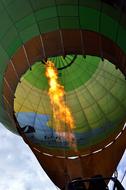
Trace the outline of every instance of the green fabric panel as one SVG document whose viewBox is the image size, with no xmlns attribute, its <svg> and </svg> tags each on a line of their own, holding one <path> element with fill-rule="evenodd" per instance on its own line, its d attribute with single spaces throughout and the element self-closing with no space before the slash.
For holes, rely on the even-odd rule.
<svg viewBox="0 0 126 190">
<path fill-rule="evenodd" d="M 89 6 L 94 7 L 98 7 L 96 8 L 100 7 L 101 3 L 99 0 L 92 0 L 94 1 L 90 0 L 79 0 L 79 4 L 84 6 L 88 6 L 89 8 Z"/>
<path fill-rule="evenodd" d="M 4 108 L 1 107 L 1 104 L 0 106 L 0 121 L 7 129 L 12 131 L 13 133 L 18 134 L 17 129 L 16 131 L 16 127 L 14 127 L 14 123 L 12 121 L 9 117 L 7 113 L 5 112 Z"/>
<path fill-rule="evenodd" d="M 0 73 L 0 87 L 1 85 L 0 92 L 0 122 L 2 122 L 2 123 L 7 121 L 8 120 L 7 113 L 5 112 L 3 98 L 3 88 L 2 90 L 3 86 L 3 75 L 2 77 Z"/>
<path fill-rule="evenodd" d="M 117 28 L 118 24 L 117 21 L 115 21 L 111 18 L 107 16 L 102 14 L 101 20 L 101 24 L 100 31 L 101 33 L 109 38 L 111 37 L 111 38 L 114 42 L 116 40 L 116 36 Z"/>
<path fill-rule="evenodd" d="M 40 23 L 39 21 L 39 26 L 41 33 L 44 33 L 57 30 L 59 29 L 59 23 L 58 18 L 52 18 L 50 19 L 41 21 Z"/>
<path fill-rule="evenodd" d="M 13 3 L 15 1 L 13 0 L 8 0 L 4 1 L 4 4 L 8 6 L 8 5 Z"/>
<path fill-rule="evenodd" d="M 3 3 L 0 2 L 0 13 L 4 13 L 5 11 L 3 4 Z"/>
<path fill-rule="evenodd" d="M 85 132 L 88 128 L 88 131 L 90 127 L 85 115 L 82 111 L 80 111 L 76 112 L 76 114 L 74 116 L 75 121 L 79 122 L 80 123 L 79 128 L 79 132 L 80 130 L 83 131 L 84 130 Z M 77 123 L 75 131 L 78 131 L 78 123 Z M 84 126 L 83 128 L 81 127 Z"/>
<path fill-rule="evenodd" d="M 82 91 L 80 90 L 79 92 L 79 90 L 75 93 L 77 93 L 77 97 L 79 98 L 79 102 L 81 103 L 83 109 L 87 109 L 85 108 L 89 107 L 94 104 L 94 99 L 92 97 L 91 93 L 90 93 L 88 89 L 87 91 L 86 85 L 85 83 L 85 86 Z"/>
<path fill-rule="evenodd" d="M 3 88 L 2 90 L 3 86 L 3 77 L 0 73 L 0 85 L 1 89 L 0 87 L 0 104 L 1 104 L 1 102 L 4 100 L 2 100 Z M 1 105 L 0 105 L 0 106 L 1 106 Z"/>
<path fill-rule="evenodd" d="M 34 24 L 30 26 L 25 29 L 24 30 L 20 32 L 20 36 L 23 42 L 25 43 L 26 42 L 35 36 L 36 36 L 40 34 L 37 24 Z"/>
<path fill-rule="evenodd" d="M 19 135 L 18 131 L 16 130 L 16 126 L 14 126 L 14 124 L 10 121 L 2 120 L 1 122 L 4 126 L 6 128 L 10 131 L 17 135 Z"/>
<path fill-rule="evenodd" d="M 75 60 L 77 56 L 78 55 L 66 55 L 65 57 L 61 56 L 55 56 L 57 57 L 53 56 L 55 57 L 49 57 L 48 60 L 50 60 L 54 63 L 56 68 L 59 69 L 61 69 L 66 68 L 66 67 L 71 65 Z M 59 71 L 59 78 L 61 75 L 61 71 Z"/>
<path fill-rule="evenodd" d="M 100 100 L 99 99 L 99 104 L 105 114 L 109 114 L 108 115 L 113 112 L 114 108 L 115 110 L 116 108 L 119 104 L 116 100 L 116 99 L 111 96 L 111 94 L 108 94 L 105 96 Z"/>
<path fill-rule="evenodd" d="M 89 121 L 89 123 L 92 129 L 97 129 L 99 125 L 100 126 L 104 126 L 106 122 L 106 119 L 104 115 L 103 115 L 101 119 L 97 120 L 94 122 L 90 122 L 90 120 Z M 102 138 L 106 137 L 105 136 L 105 132 L 104 135 L 101 133 L 102 135 L 102 137 L 101 136 L 99 137 L 97 136 L 96 140 L 98 140 L 98 138 Z M 91 118 L 90 118 L 90 114 L 88 119 L 89 119 L 93 119 Z M 104 129 L 105 128 L 101 129 L 104 130 Z M 100 113 L 101 113 L 101 112 L 100 111 Z M 95 121 L 95 118 L 94 119 Z"/>
<path fill-rule="evenodd" d="M 15 25 L 18 31 L 21 31 L 32 25 L 36 23 L 36 21 L 34 15 L 35 14 L 32 14 L 30 15 L 26 17 L 25 17 L 17 22 L 16 23 Z"/>
<path fill-rule="evenodd" d="M 9 122 L 10 120 L 7 114 L 3 108 L 0 108 L 0 121 L 5 121 Z"/>
<path fill-rule="evenodd" d="M 11 57 L 22 44 L 22 42 L 20 38 L 16 38 L 18 39 L 15 39 L 12 43 L 7 49 L 6 51 L 7 51 L 9 57 Z"/>
<path fill-rule="evenodd" d="M 86 59 L 83 58 L 83 56 L 78 56 L 77 59 L 76 59 L 74 64 L 72 64 L 72 66 L 67 69 L 62 71 L 62 75 L 61 80 L 62 84 L 65 85 L 65 90 L 67 91 L 71 91 L 69 90 L 75 89 L 86 82 L 86 81 L 90 80 L 89 79 L 93 74 L 96 70 L 98 66 L 99 61 L 100 59 L 96 57 L 92 57 L 94 58 L 92 60 L 90 56 L 86 56 Z M 79 80 L 76 80 L 77 77 L 79 77 Z"/>
<path fill-rule="evenodd" d="M 56 0 L 56 4 L 59 5 L 78 5 L 78 0 Z"/>
<path fill-rule="evenodd" d="M 73 17 L 78 16 L 78 6 L 74 6 L 66 5 L 68 6 L 63 5 L 61 6 L 57 6 L 57 8 L 58 16 L 60 17 L 64 16 L 63 17 L 65 16 L 66 17 L 71 17 L 72 16 Z"/>
<path fill-rule="evenodd" d="M 104 87 L 105 86 L 100 85 L 98 82 L 97 80 L 96 82 L 95 78 L 93 81 L 92 79 L 92 83 L 88 84 L 85 85 L 88 86 L 89 93 L 91 90 L 91 95 L 97 100 L 98 100 L 105 96 L 106 95 L 106 91 Z M 92 90 L 93 88 L 93 92 Z"/>
<path fill-rule="evenodd" d="M 70 27 L 72 29 L 78 29 L 79 27 L 79 21 L 77 17 L 61 17 L 59 18 L 60 22 L 60 27 L 63 29 L 68 29 Z"/>
<path fill-rule="evenodd" d="M 44 0 L 42 3 L 42 0 L 31 0 L 32 6 L 35 11 L 40 9 L 50 7 L 55 6 L 55 0 Z"/>
<path fill-rule="evenodd" d="M 35 0 L 37 1 L 31 0 L 32 4 L 34 10 L 37 10 L 43 8 L 51 7 L 57 5 L 78 5 L 78 0 L 49 0 L 43 1 L 43 2 L 42 4 L 41 0 Z"/>
<path fill-rule="evenodd" d="M 12 131 L 13 133 L 18 134 L 17 129 L 16 131 L 16 127 L 14 127 L 14 122 L 13 124 L 11 120 L 3 108 L 0 108 L 0 121 L 7 129 Z"/>
<path fill-rule="evenodd" d="M 107 15 L 112 19 L 118 22 L 120 18 L 120 11 L 117 11 L 117 9 L 115 9 L 111 6 L 110 6 L 105 3 L 103 3 L 102 8 L 102 10 L 103 14 Z"/>
<path fill-rule="evenodd" d="M 3 35 L 4 37 L 7 32 L 8 31 L 9 33 L 9 29 L 12 25 L 11 19 L 9 17 L 6 12 L 5 10 L 4 12 L 0 12 L 2 16 L 0 16 L 0 27 L 1 25 L 0 30 L 0 39 L 1 41 L 3 37 Z"/>
<path fill-rule="evenodd" d="M 2 76 L 7 66 L 9 59 L 8 55 L 7 54 L 4 49 L 0 46 L 0 73 Z M 1 77 L 0 76 L 0 78 L 1 78 Z"/>
<path fill-rule="evenodd" d="M 118 101 L 122 102 L 123 99 L 123 104 L 126 108 L 125 95 L 124 97 L 125 91 L 125 90 L 126 89 L 122 88 L 121 83 L 121 81 L 119 84 L 119 81 L 115 87 L 115 85 L 111 88 L 111 92 L 113 96 L 115 96 L 118 100 Z M 123 83 L 122 81 L 122 85 L 125 85 L 125 80 Z"/>
<path fill-rule="evenodd" d="M 102 12 L 107 15 L 111 17 L 115 20 L 119 20 L 120 16 L 120 11 L 116 11 L 118 10 L 114 8 L 106 3 L 102 2 Z M 100 11 L 101 9 L 101 1 L 97 0 L 92 0 L 94 1 L 90 0 L 79 0 L 79 5 L 82 6 L 87 7 L 93 9 L 97 9 L 95 10 Z"/>
<path fill-rule="evenodd" d="M 15 28 L 15 27 L 12 26 L 8 31 L 5 36 L 1 39 L 1 43 L 2 47 L 6 50 L 9 48 L 7 47 L 11 47 L 9 46 L 13 44 L 15 40 L 19 38 L 17 31 Z"/>
<path fill-rule="evenodd" d="M 120 105 L 118 105 L 108 116 L 108 119 L 113 122 L 114 119 L 116 123 L 117 121 L 117 123 L 122 119 L 125 117 L 125 113 L 124 108 L 123 110 L 121 106 L 123 105 L 118 106 Z"/>
<path fill-rule="evenodd" d="M 47 7 L 49 8 L 42 9 L 36 12 L 35 14 L 37 21 L 39 21 L 54 18 L 52 17 L 57 17 L 57 12 L 56 7 Z"/>
<path fill-rule="evenodd" d="M 96 10 L 94 10 L 90 8 L 85 7 L 81 7 L 79 8 L 80 22 L 81 28 L 95 31 L 98 31 L 99 27 L 99 15 L 100 13 Z"/>
<path fill-rule="evenodd" d="M 80 106 L 80 99 L 78 98 L 77 97 L 75 93 L 72 97 L 70 96 L 66 97 L 66 103 L 70 108 L 72 106 L 73 107 L 72 112 L 72 113 L 76 113 L 82 111 L 82 108 Z M 79 117 L 77 121 L 79 122 L 82 120 L 79 120 Z M 81 119 L 82 119 L 82 118 L 81 117 Z"/>
<path fill-rule="evenodd" d="M 95 103 L 90 107 L 85 108 L 84 110 L 86 117 L 90 124 L 91 125 L 97 123 L 99 121 L 102 123 L 104 120 L 104 115 L 99 108 L 99 105 L 96 103 L 98 102 Z M 102 124 L 98 125 L 101 126 L 102 126 Z"/>
<path fill-rule="evenodd" d="M 126 38 L 126 30 L 120 26 L 118 34 L 117 42 L 122 49 L 126 52 L 126 43 L 124 39 Z"/>
<path fill-rule="evenodd" d="M 4 3 L 8 12 L 8 13 L 13 20 L 14 24 L 17 20 L 18 22 L 21 18 L 22 19 L 27 16 L 31 14 L 32 12 L 32 7 L 30 5 L 29 1 L 25 0 L 17 1 L 19 0 L 14 0 L 13 3 L 12 3 L 8 5 L 6 5 L 6 0 Z"/>
<path fill-rule="evenodd" d="M 24 78 L 30 82 L 30 84 L 31 82 L 33 86 L 35 86 L 40 89 L 47 89 L 48 85 L 47 78 L 46 80 L 45 73 L 45 68 L 41 62 L 37 62 L 36 64 L 32 66 L 32 70 L 30 71 L 29 69 L 23 77 L 22 76 L 22 81 L 23 79 Z"/>
</svg>

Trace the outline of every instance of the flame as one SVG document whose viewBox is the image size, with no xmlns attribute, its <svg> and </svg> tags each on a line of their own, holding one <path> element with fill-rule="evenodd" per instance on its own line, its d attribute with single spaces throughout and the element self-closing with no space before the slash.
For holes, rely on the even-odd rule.
<svg viewBox="0 0 126 190">
<path fill-rule="evenodd" d="M 75 138 L 72 132 L 72 129 L 76 128 L 75 127 L 74 119 L 73 118 L 69 108 L 66 104 L 64 99 L 65 93 L 64 86 L 61 85 L 58 80 L 58 71 L 55 67 L 54 63 L 50 61 L 47 61 L 46 66 L 46 72 L 45 74 L 48 80 L 49 84 L 49 89 L 48 94 L 50 98 L 51 103 L 53 111 L 53 115 L 55 120 L 55 124 L 56 132 L 61 136 L 67 139 L 71 145 L 71 141 L 74 141 L 75 139 Z"/>
</svg>

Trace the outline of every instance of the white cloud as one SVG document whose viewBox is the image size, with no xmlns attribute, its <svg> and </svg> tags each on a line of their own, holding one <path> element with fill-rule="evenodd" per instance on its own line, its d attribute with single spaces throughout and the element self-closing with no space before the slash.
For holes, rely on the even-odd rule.
<svg viewBox="0 0 126 190">
<path fill-rule="evenodd" d="M 124 174 L 126 171 L 126 151 L 125 151 L 123 156 L 119 164 L 117 169 L 118 171 L 118 177 L 120 181 L 121 181 L 123 177 L 125 178 L 123 180 L 122 184 L 125 188 L 126 186 L 126 176 L 124 177 L 124 175 Z"/>
<path fill-rule="evenodd" d="M 122 158 L 119 163 L 117 169 L 118 175 L 118 179 L 121 183 L 123 177 L 126 170 L 126 151 L 125 151 Z M 126 186 L 126 176 L 125 176 L 123 181 L 122 184 L 125 189 Z M 110 190 L 113 190 L 113 183 L 114 182 L 110 181 L 109 186 Z"/>
<path fill-rule="evenodd" d="M 23 142 L 22 138 L 18 136 L 13 134 L 6 129 L 0 124 L 0 190 L 51 190 L 55 190 L 57 189 L 50 180 L 42 169 L 35 157 L 27 145 Z"/>
</svg>

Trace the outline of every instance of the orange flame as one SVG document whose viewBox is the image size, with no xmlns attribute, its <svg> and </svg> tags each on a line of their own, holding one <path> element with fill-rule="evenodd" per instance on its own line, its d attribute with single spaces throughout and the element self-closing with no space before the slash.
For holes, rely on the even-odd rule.
<svg viewBox="0 0 126 190">
<path fill-rule="evenodd" d="M 66 137 L 69 142 L 74 139 L 75 140 L 74 136 L 72 132 L 72 129 L 75 128 L 74 120 L 71 113 L 69 108 L 68 107 L 65 103 L 64 99 L 65 93 L 64 87 L 59 83 L 58 78 L 58 70 L 55 68 L 54 63 L 50 62 L 52 61 L 47 61 L 46 66 L 46 74 L 45 72 L 47 79 L 48 77 L 49 86 L 49 90 L 48 92 L 50 99 L 53 110 L 53 113 L 55 121 L 56 131 L 59 135 L 65 138 L 65 134 L 67 134 Z M 61 134 L 62 131 L 62 136 Z"/>
</svg>

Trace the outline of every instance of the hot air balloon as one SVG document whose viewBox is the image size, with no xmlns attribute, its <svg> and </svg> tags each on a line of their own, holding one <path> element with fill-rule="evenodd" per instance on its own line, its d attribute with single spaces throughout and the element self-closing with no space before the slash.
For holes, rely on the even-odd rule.
<svg viewBox="0 0 126 190">
<path fill-rule="evenodd" d="M 126 146 L 126 132 L 125 128 L 126 116 L 126 100 L 125 96 L 126 92 L 126 25 L 126 0 L 65 0 L 8 0 L 4 1 L 0 0 L 0 81 L 1 102 L 0 111 L 0 121 L 3 125 L 14 133 L 20 135 L 29 146 L 43 168 L 49 176 L 52 181 L 61 189 L 65 188 L 72 189 L 71 183 L 73 180 L 77 181 L 75 189 L 76 190 L 82 180 L 96 176 L 100 181 L 103 177 L 111 177 L 117 166 L 122 156 Z M 57 73 L 56 77 L 61 86 L 64 91 L 62 105 L 66 106 L 70 112 L 74 127 L 69 130 L 66 122 L 59 117 L 59 112 L 54 115 L 54 111 L 57 111 L 57 106 L 53 107 L 49 94 L 49 80 L 46 74 L 47 62 L 53 63 Z M 92 181 L 89 186 L 90 190 L 93 183 Z M 60 125 L 63 125 L 62 130 Z"/>
</svg>

